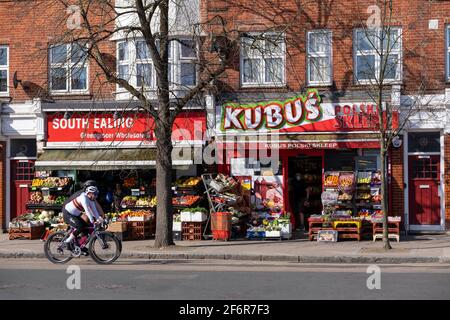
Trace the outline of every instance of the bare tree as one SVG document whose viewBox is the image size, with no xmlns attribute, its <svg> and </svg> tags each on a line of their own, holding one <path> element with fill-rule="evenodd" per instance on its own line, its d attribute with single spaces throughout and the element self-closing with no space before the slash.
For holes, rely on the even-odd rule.
<svg viewBox="0 0 450 320">
<path fill-rule="evenodd" d="M 213 37 L 206 37 L 208 28 L 214 25 L 215 35 L 224 39 L 225 46 L 230 47 L 233 41 L 233 34 L 227 31 L 224 24 L 219 18 L 201 25 L 199 13 L 199 1 L 195 0 L 184 1 L 174 0 L 54 0 L 40 2 L 40 6 L 59 8 L 61 13 L 56 19 L 60 25 L 59 32 L 55 32 L 52 43 L 56 44 L 65 43 L 83 44 L 81 49 L 99 69 L 98 78 L 106 84 L 113 84 L 125 89 L 130 96 L 130 100 L 137 101 L 148 116 L 154 119 L 154 128 L 156 140 L 156 189 L 157 203 L 155 247 L 159 248 L 173 245 L 172 230 L 172 217 L 173 213 L 172 202 L 172 130 L 175 119 L 194 100 L 202 96 L 206 91 L 211 89 L 215 81 L 225 70 L 227 62 L 227 51 L 223 44 L 217 42 L 212 46 Z M 132 42 L 136 46 L 137 54 L 151 61 L 154 72 L 154 77 L 149 76 L 150 71 L 145 68 L 134 73 L 135 67 L 128 66 L 128 73 L 116 67 L 116 62 L 114 58 L 115 44 L 111 45 L 111 39 L 119 39 Z M 187 85 L 178 79 L 171 77 L 170 42 L 178 42 L 196 57 L 192 60 L 194 76 Z M 72 19 L 73 28 L 66 27 L 68 20 L 67 11 Z M 148 88 L 151 81 L 155 81 L 153 88 Z M 140 39 L 139 47 L 135 44 Z M 78 65 L 86 62 L 78 61 Z"/>
</svg>

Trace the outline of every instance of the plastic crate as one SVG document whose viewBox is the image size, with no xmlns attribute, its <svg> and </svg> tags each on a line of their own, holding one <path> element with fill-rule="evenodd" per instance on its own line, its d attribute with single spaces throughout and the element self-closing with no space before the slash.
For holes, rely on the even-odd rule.
<svg viewBox="0 0 450 320">
<path fill-rule="evenodd" d="M 213 238 L 215 240 L 229 240 L 231 237 L 231 231 L 223 230 L 212 230 Z"/>
<path fill-rule="evenodd" d="M 202 222 L 183 222 L 182 225 L 182 232 L 183 240 L 202 240 L 202 234 L 204 230 Z"/>
<path fill-rule="evenodd" d="M 247 233 L 246 237 L 249 239 L 256 239 L 265 238 L 265 231 L 247 231 Z"/>
<path fill-rule="evenodd" d="M 22 239 L 30 240 L 41 239 L 41 238 L 46 230 L 45 226 L 32 226 L 34 227 L 23 228 L 25 227 L 15 228 L 10 228 L 9 231 L 9 240 Z"/>
<path fill-rule="evenodd" d="M 185 234 L 183 233 L 182 239 L 185 241 L 195 241 L 202 240 L 202 234 Z"/>
</svg>

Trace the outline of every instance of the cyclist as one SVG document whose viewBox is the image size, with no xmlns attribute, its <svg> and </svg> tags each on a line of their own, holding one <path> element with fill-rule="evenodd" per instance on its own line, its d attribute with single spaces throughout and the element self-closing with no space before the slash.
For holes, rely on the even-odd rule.
<svg viewBox="0 0 450 320">
<path fill-rule="evenodd" d="M 70 235 L 65 241 L 65 242 L 69 249 L 73 249 L 71 246 L 72 240 L 80 234 L 88 227 L 88 223 L 84 220 L 83 220 L 81 216 L 83 212 L 85 213 L 91 223 L 97 222 L 101 223 L 103 219 L 100 214 L 97 205 L 96 198 L 98 197 L 99 191 L 97 187 L 92 185 L 86 187 L 84 191 L 78 196 L 74 198 L 69 202 L 63 206 L 63 213 L 64 221 L 69 225 L 75 229 Z"/>
<path fill-rule="evenodd" d="M 83 188 L 79 190 L 74 193 L 67 199 L 65 201 L 62 206 L 63 208 L 70 202 L 74 199 L 81 195 L 86 189 L 86 188 L 90 186 L 94 186 L 98 187 L 98 186 L 95 180 L 88 180 L 83 184 Z M 104 217 L 104 213 L 102 208 L 96 199 L 96 203 L 97 209 L 101 216 Z"/>
</svg>

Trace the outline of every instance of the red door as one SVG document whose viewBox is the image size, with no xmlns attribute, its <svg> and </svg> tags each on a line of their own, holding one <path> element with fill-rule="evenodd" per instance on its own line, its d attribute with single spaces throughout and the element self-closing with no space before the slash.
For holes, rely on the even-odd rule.
<svg viewBox="0 0 450 320">
<path fill-rule="evenodd" d="M 441 212 L 439 192 L 440 176 L 440 156 L 438 155 L 428 156 L 409 156 L 409 209 L 410 213 L 409 218 L 409 223 L 412 225 L 439 225 Z"/>
<path fill-rule="evenodd" d="M 23 214 L 27 212 L 26 205 L 29 199 L 29 187 L 34 177 L 34 160 L 11 160 L 11 178 L 12 182 L 11 189 L 11 220 L 19 215 Z"/>
</svg>

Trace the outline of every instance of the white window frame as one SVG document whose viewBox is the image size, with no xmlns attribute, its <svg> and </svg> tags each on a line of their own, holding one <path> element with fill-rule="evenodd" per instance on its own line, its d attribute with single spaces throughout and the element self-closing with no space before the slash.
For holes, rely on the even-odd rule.
<svg viewBox="0 0 450 320">
<path fill-rule="evenodd" d="M 268 33 L 247 33 L 251 36 L 256 37 L 263 35 L 267 37 L 273 36 L 282 38 L 281 44 L 282 46 L 280 55 L 269 56 L 269 58 L 282 58 L 282 71 L 281 75 L 282 77 L 281 81 L 275 82 L 265 82 L 265 59 L 264 54 L 260 53 L 249 54 L 244 52 L 244 42 L 247 37 L 241 35 L 240 42 L 241 46 L 240 53 L 240 86 L 244 88 L 255 87 L 282 87 L 286 85 L 286 49 L 285 36 L 284 34 Z M 244 59 L 260 59 L 261 63 L 261 67 L 259 71 L 259 82 L 244 82 Z M 263 41 L 262 46 L 266 47 L 265 46 L 266 40 L 262 39 L 259 41 Z"/>
<path fill-rule="evenodd" d="M 181 57 L 181 45 L 180 41 L 196 40 L 185 37 L 178 37 L 175 39 L 169 39 L 169 57 L 168 61 L 169 65 L 169 78 L 171 80 L 170 90 L 181 90 L 195 87 L 198 83 L 198 67 L 195 63 L 198 59 L 198 54 L 194 57 Z M 151 82 L 151 86 L 145 86 L 144 89 L 150 91 L 154 91 L 157 89 L 156 78 L 156 73 L 154 65 L 150 56 L 146 59 L 137 59 L 137 43 L 141 41 L 146 41 L 142 38 L 134 38 L 136 39 L 121 40 L 116 43 L 117 63 L 117 74 L 119 65 L 129 65 L 129 77 L 128 82 L 137 88 L 137 65 L 143 63 L 151 65 L 152 75 Z M 194 85 L 181 85 L 181 62 L 189 62 L 195 64 L 195 81 Z M 128 42 L 128 61 L 119 61 L 118 57 L 119 43 Z M 116 91 L 120 93 L 126 92 L 126 89 L 116 85 Z M 175 77 L 172 80 L 171 77 Z"/>
<path fill-rule="evenodd" d="M 378 33 L 375 38 L 375 42 L 374 44 L 378 49 L 374 48 L 370 50 L 358 50 L 358 33 L 361 32 L 366 35 L 368 31 L 361 28 L 356 28 L 353 33 L 353 52 L 354 80 L 355 84 L 360 85 L 373 84 L 373 81 L 378 81 L 379 70 L 381 62 L 381 57 L 378 53 L 380 46 L 381 37 L 381 33 L 383 29 L 377 29 L 373 30 Z M 398 49 L 391 49 L 388 55 L 393 55 L 397 54 L 399 58 L 397 66 L 397 79 L 388 79 L 384 78 L 383 81 L 386 84 L 390 84 L 401 83 L 403 79 L 403 64 L 402 41 L 403 35 L 401 27 L 391 27 L 391 30 L 398 30 L 399 34 L 397 39 L 398 43 Z M 357 56 L 363 56 L 366 55 L 375 55 L 375 70 L 374 68 L 375 77 L 370 79 L 358 79 Z"/>
<path fill-rule="evenodd" d="M 307 74 L 306 76 L 308 85 L 313 86 L 328 86 L 332 84 L 333 74 L 333 50 L 332 31 L 328 29 L 318 29 L 316 30 L 312 30 L 307 32 L 307 66 L 306 70 Z M 329 56 L 329 79 L 322 81 L 313 81 L 310 79 L 311 63 L 311 58 L 325 58 Z M 319 34 L 322 33 L 329 35 L 329 45 L 326 52 L 310 52 L 310 36 L 313 34 Z"/>
<path fill-rule="evenodd" d="M 88 94 L 90 89 L 89 86 L 89 60 L 87 56 L 85 61 L 81 66 L 86 68 L 86 89 L 72 89 L 72 82 L 71 84 L 72 76 L 72 71 L 75 66 L 76 68 L 78 63 L 73 63 L 71 59 L 72 55 L 72 48 L 74 43 L 64 43 L 50 46 L 49 49 L 48 59 L 49 63 L 49 91 L 53 94 Z M 52 68 L 66 68 L 66 89 L 62 90 L 56 90 L 52 89 Z M 61 63 L 52 63 L 52 50 L 50 49 L 61 45 L 65 45 L 67 52 L 66 61 Z"/>
<path fill-rule="evenodd" d="M 9 94 L 9 66 L 10 62 L 9 47 L 8 45 L 0 45 L 0 48 L 5 49 L 6 47 L 6 56 L 7 62 L 6 60 L 6 65 L 0 65 L 0 69 L 1 71 L 5 71 L 6 69 L 6 77 L 7 75 L 6 84 L 6 91 L 0 91 L 0 96 L 8 96 Z"/>
<path fill-rule="evenodd" d="M 123 79 L 131 83 L 132 85 L 131 81 L 132 77 L 131 78 L 132 71 L 131 60 L 131 56 L 130 41 L 118 41 L 116 44 L 116 52 L 117 56 L 116 63 L 117 76 L 119 76 L 119 66 L 121 65 L 128 66 L 128 79 Z M 119 60 L 119 48 L 121 43 L 127 43 L 128 59 L 124 60 Z M 118 84 L 116 84 L 116 91 L 122 91 L 127 90 Z"/>
<path fill-rule="evenodd" d="M 445 70 L 446 77 L 446 81 L 449 82 L 450 82 L 450 24 L 447 24 L 445 30 L 445 58 L 446 64 L 445 63 L 446 72 Z"/>
</svg>

